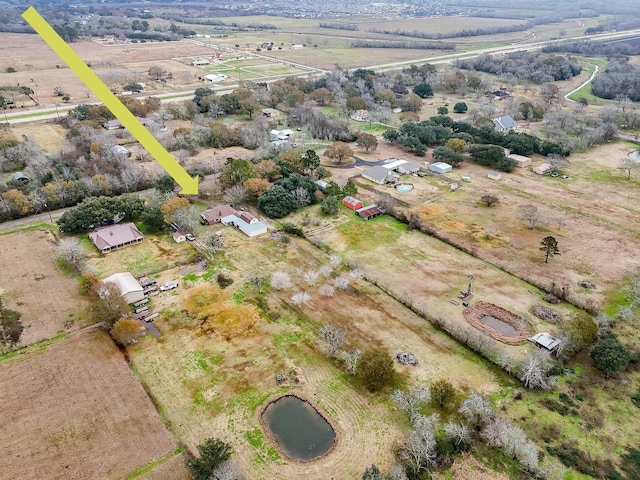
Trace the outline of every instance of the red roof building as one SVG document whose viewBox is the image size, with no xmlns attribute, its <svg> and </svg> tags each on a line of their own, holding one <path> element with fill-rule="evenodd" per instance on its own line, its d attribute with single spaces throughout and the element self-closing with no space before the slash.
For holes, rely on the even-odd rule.
<svg viewBox="0 0 640 480">
<path fill-rule="evenodd" d="M 204 210 L 204 212 L 200 214 L 201 219 L 201 223 L 207 225 L 211 225 L 216 223 L 220 223 L 222 218 L 230 215 L 234 215 L 237 211 L 232 207 L 226 204 Z"/>
<path fill-rule="evenodd" d="M 343 205 L 350 209 L 354 210 L 354 211 L 363 207 L 363 202 L 354 197 L 350 196 L 346 196 L 342 201 Z"/>
</svg>

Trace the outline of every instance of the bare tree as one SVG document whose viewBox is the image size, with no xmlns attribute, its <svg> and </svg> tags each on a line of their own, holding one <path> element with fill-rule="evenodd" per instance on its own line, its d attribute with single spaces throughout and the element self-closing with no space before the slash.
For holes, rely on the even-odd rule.
<svg viewBox="0 0 640 480">
<path fill-rule="evenodd" d="M 232 204 L 242 203 L 244 201 L 248 198 L 248 193 L 242 184 L 237 184 L 232 186 L 225 190 L 223 198 L 225 202 Z"/>
<path fill-rule="evenodd" d="M 320 274 L 321 274 L 326 278 L 330 276 L 333 270 L 330 265 L 322 265 L 319 269 Z"/>
<path fill-rule="evenodd" d="M 533 229 L 536 225 L 541 224 L 544 220 L 544 216 L 540 210 L 537 207 L 533 205 L 528 204 L 519 206 L 517 210 L 517 216 L 520 220 L 527 221 L 529 229 Z"/>
<path fill-rule="evenodd" d="M 389 473 L 389 479 L 392 480 L 408 480 L 408 478 L 402 465 L 398 463 L 396 463 L 390 468 Z"/>
<path fill-rule="evenodd" d="M 78 239 L 74 237 L 71 237 L 60 240 L 57 247 L 58 255 L 78 272 L 81 272 L 83 264 L 86 258 L 86 255 L 83 247 Z"/>
<path fill-rule="evenodd" d="M 537 350 L 534 354 L 530 354 L 522 363 L 520 367 L 520 379 L 523 383 L 525 387 L 533 389 L 546 389 L 553 385 L 552 381 L 547 374 L 551 364 L 549 355 Z"/>
<path fill-rule="evenodd" d="M 331 265 L 335 268 L 339 266 L 342 262 L 342 259 L 340 255 L 338 254 L 332 254 L 329 259 Z"/>
<path fill-rule="evenodd" d="M 322 296 L 327 297 L 331 297 L 333 296 L 335 292 L 335 288 L 331 285 L 329 284 L 325 284 L 320 287 L 319 292 Z"/>
<path fill-rule="evenodd" d="M 319 275 L 317 271 L 313 270 L 309 270 L 304 273 L 303 278 L 306 283 L 310 286 L 312 286 L 316 284 L 319 277 Z"/>
<path fill-rule="evenodd" d="M 471 433 L 469 428 L 467 425 L 457 422 L 449 422 L 444 425 L 444 430 L 446 435 L 448 439 L 452 442 L 458 447 L 470 444 L 471 438 Z"/>
<path fill-rule="evenodd" d="M 337 352 L 345 341 L 347 333 L 345 329 L 332 324 L 325 324 L 320 329 L 318 334 L 320 339 L 325 343 L 326 352 L 329 357 L 334 358 Z"/>
<path fill-rule="evenodd" d="M 341 351 L 340 356 L 343 360 L 345 364 L 345 367 L 348 373 L 355 376 L 357 369 L 357 364 L 362 354 L 360 350 L 356 349 L 352 349 L 348 351 Z"/>
<path fill-rule="evenodd" d="M 422 405 L 428 403 L 431 399 L 431 394 L 429 388 L 418 386 L 415 386 L 406 391 L 397 389 L 392 393 L 391 398 L 394 402 L 398 404 L 399 408 L 407 413 L 410 419 L 413 419 L 419 412 Z"/>
<path fill-rule="evenodd" d="M 228 460 L 219 464 L 211 473 L 208 480 L 244 480 L 244 476 L 243 476 L 237 463 Z"/>
<path fill-rule="evenodd" d="M 629 157 L 625 158 L 619 163 L 617 168 L 626 172 L 627 174 L 627 180 L 630 180 L 632 173 L 637 170 L 640 170 L 640 162 L 632 158 Z"/>
<path fill-rule="evenodd" d="M 291 283 L 292 284 L 290 275 L 288 273 L 280 271 L 275 271 L 271 276 L 270 282 L 271 286 L 277 290 L 277 291 L 284 290 L 291 287 Z"/>
<path fill-rule="evenodd" d="M 334 281 L 334 286 L 338 289 L 342 290 L 346 290 L 349 286 L 349 283 L 347 279 L 343 277 L 337 277 Z"/>
<path fill-rule="evenodd" d="M 419 415 L 415 426 L 399 452 L 399 457 L 409 465 L 415 475 L 422 471 L 426 471 L 437 462 L 437 445 L 434 426 L 437 421 L 437 415 L 426 417 Z"/>
<path fill-rule="evenodd" d="M 225 244 L 222 235 L 213 234 L 204 238 L 203 243 L 205 245 L 211 250 L 215 253 L 216 252 L 225 250 Z"/>
<path fill-rule="evenodd" d="M 300 208 L 310 204 L 311 202 L 311 198 L 308 191 L 303 187 L 298 187 L 290 193 L 297 207 Z"/>
<path fill-rule="evenodd" d="M 299 292 L 291 296 L 291 302 L 296 306 L 300 306 L 307 303 L 311 298 L 311 297 L 308 293 L 304 292 Z"/>
<path fill-rule="evenodd" d="M 188 207 L 184 207 L 177 210 L 172 213 L 172 223 L 181 231 L 188 233 L 193 233 L 197 228 L 199 224 L 199 211 L 193 206 Z"/>
<path fill-rule="evenodd" d="M 353 268 L 349 273 L 349 274 L 353 279 L 358 280 L 363 278 L 364 276 L 364 272 L 362 269 L 358 268 Z"/>
<path fill-rule="evenodd" d="M 562 155 L 553 153 L 546 156 L 546 160 L 551 166 L 551 172 L 557 172 L 569 167 L 571 163 L 567 158 Z"/>
<path fill-rule="evenodd" d="M 463 402 L 459 410 L 472 425 L 477 428 L 481 426 L 493 413 L 490 401 L 481 395 L 477 391 L 472 390 L 469 396 Z"/>
</svg>

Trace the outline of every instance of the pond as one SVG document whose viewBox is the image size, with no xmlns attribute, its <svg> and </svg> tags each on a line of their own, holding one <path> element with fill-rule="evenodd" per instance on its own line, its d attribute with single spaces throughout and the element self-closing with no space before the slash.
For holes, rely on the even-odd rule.
<svg viewBox="0 0 640 480">
<path fill-rule="evenodd" d="M 514 335 L 516 333 L 516 329 L 512 326 L 505 322 L 499 319 L 489 315 L 485 315 L 480 319 L 481 323 L 505 335 L 510 336 Z"/>
<path fill-rule="evenodd" d="M 629 157 L 638 162 L 640 162 L 640 150 L 636 150 L 628 154 Z"/>
<path fill-rule="evenodd" d="M 299 461 L 309 461 L 322 456 L 331 450 L 336 440 L 336 434 L 329 422 L 309 403 L 293 395 L 286 395 L 269 404 L 264 410 L 262 414 L 263 425 L 267 428 L 272 438 L 278 445 L 282 452 L 292 459 Z"/>
</svg>

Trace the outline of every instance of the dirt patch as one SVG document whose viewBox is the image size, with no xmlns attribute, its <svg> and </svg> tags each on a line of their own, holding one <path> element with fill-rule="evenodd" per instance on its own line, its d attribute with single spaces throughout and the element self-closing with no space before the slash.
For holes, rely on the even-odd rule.
<svg viewBox="0 0 640 480">
<path fill-rule="evenodd" d="M 133 376 L 122 355 L 104 331 L 96 329 L 60 340 L 40 350 L 13 357 L 0 363 L 0 402 L 3 407 L 3 420 L 0 424 L 0 437 L 4 454 L 1 478 L 60 478 L 71 479 L 100 478 L 120 478 L 158 458 L 173 451 L 177 446 L 143 389 Z"/>
<path fill-rule="evenodd" d="M 524 342 L 528 338 L 530 334 L 524 321 L 512 313 L 496 305 L 482 301 L 476 303 L 463 311 L 464 318 L 473 326 L 480 331 L 501 342 L 512 345 L 516 345 Z M 482 322 L 487 317 L 496 319 L 514 328 L 515 332 L 512 335 L 503 333 Z"/>
<path fill-rule="evenodd" d="M 20 345 L 26 345 L 54 336 L 63 331 L 79 328 L 87 324 L 85 312 L 89 303 L 79 294 L 77 282 L 72 278 L 64 275 L 57 266 L 54 238 L 51 232 L 43 229 L 28 232 L 0 235 L 0 290 L 4 290 L 3 299 L 6 306 L 21 313 L 24 330 Z"/>
<path fill-rule="evenodd" d="M 450 469 L 452 476 L 437 474 L 433 477 L 437 480 L 443 480 L 452 478 L 454 480 L 509 480 L 508 476 L 490 469 L 483 465 L 475 458 L 472 455 L 465 453 L 455 460 Z"/>
<path fill-rule="evenodd" d="M 293 462 L 308 463 L 315 462 L 330 455 L 337 447 L 340 437 L 337 427 L 332 421 L 329 416 L 325 414 L 321 408 L 311 400 L 299 394 L 286 393 L 277 395 L 269 399 L 259 411 L 257 417 L 263 432 L 269 441 L 278 449 L 279 453 L 289 460 Z M 280 448 L 278 443 L 265 423 L 263 417 L 266 410 L 270 405 L 287 396 L 295 397 L 302 401 L 307 403 L 329 424 L 336 435 L 332 446 L 327 452 L 320 456 L 307 461 L 294 459 L 290 457 Z"/>
</svg>

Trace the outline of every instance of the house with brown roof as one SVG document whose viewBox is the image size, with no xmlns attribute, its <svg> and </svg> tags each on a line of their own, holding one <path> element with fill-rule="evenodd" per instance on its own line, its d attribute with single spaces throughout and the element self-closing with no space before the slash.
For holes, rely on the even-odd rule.
<svg viewBox="0 0 640 480">
<path fill-rule="evenodd" d="M 89 234 L 89 238 L 102 253 L 106 253 L 134 244 L 139 243 L 144 239 L 143 235 L 132 222 L 122 223 L 99 228 Z"/>
<path fill-rule="evenodd" d="M 200 214 L 201 219 L 201 223 L 205 225 L 212 225 L 216 223 L 220 223 L 222 218 L 236 213 L 236 209 L 227 204 L 216 206 L 217 207 L 211 207 Z"/>
</svg>

